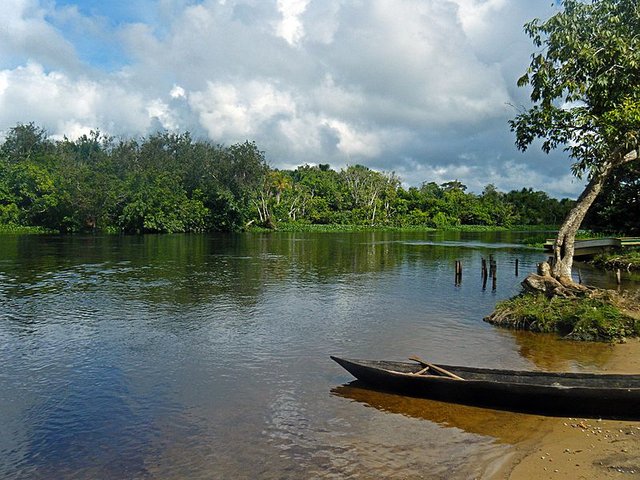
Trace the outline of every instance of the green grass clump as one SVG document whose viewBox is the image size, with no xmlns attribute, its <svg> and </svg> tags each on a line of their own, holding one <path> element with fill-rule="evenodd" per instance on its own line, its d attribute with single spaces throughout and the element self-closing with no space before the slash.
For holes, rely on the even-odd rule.
<svg viewBox="0 0 640 480">
<path fill-rule="evenodd" d="M 554 297 L 550 299 L 543 295 L 524 294 L 517 297 L 507 300 L 498 303 L 493 317 L 500 319 L 497 323 L 502 326 L 516 328 L 545 333 L 557 333 L 569 339 L 595 341 L 606 341 L 613 342 L 622 340 L 626 337 L 640 336 L 640 322 L 622 313 L 617 307 L 603 300 L 592 298 L 570 298 Z"/>
</svg>

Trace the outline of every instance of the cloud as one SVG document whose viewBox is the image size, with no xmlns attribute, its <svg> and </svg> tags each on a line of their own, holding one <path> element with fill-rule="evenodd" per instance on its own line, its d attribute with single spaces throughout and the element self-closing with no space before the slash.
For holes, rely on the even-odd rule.
<svg viewBox="0 0 640 480">
<path fill-rule="evenodd" d="M 189 95 L 189 103 L 193 111 L 197 113 L 201 126 L 205 128 L 212 138 L 243 138 L 255 136 L 259 136 L 260 132 L 272 128 L 271 124 L 278 121 L 279 117 L 287 117 L 293 115 L 295 111 L 295 103 L 288 93 L 277 90 L 274 85 L 267 82 L 253 81 L 244 82 L 237 81 L 232 83 L 214 82 L 209 82 L 206 89 L 202 91 L 196 91 Z"/>
<path fill-rule="evenodd" d="M 415 163 L 412 168 L 420 170 L 423 175 L 431 181 L 440 184 L 453 179 L 468 179 L 464 182 L 471 191 L 481 192 L 488 183 L 492 184 L 500 190 L 505 191 L 512 190 L 514 185 L 521 185 L 520 189 L 535 186 L 543 186 L 544 192 L 554 191 L 561 197 L 568 196 L 577 189 L 583 190 L 584 183 L 574 177 L 568 171 L 550 180 L 545 176 L 531 169 L 527 164 L 508 161 L 498 165 L 482 166 L 472 163 L 434 166 Z M 521 183 L 524 178 L 529 183 Z M 397 173 L 403 174 L 403 170 Z"/>
<path fill-rule="evenodd" d="M 48 22 L 46 17 L 47 11 L 35 0 L 3 0 L 0 9 L 0 60 L 0 67 L 8 67 L 28 61 L 37 61 L 46 65 L 71 71 L 76 71 L 80 66 L 73 44 L 69 41 Z"/>
<path fill-rule="evenodd" d="M 57 135 L 71 135 L 92 127 L 116 135 L 146 135 L 155 129 L 184 130 L 226 144 L 255 139 L 273 167 L 289 168 L 306 163 L 330 163 L 335 169 L 357 162 L 379 170 L 396 171 L 408 185 L 457 178 L 475 191 L 492 182 L 504 190 L 531 186 L 559 195 L 576 195 L 582 185 L 566 181 L 570 165 L 561 152 L 548 156 L 530 150 L 525 156 L 517 151 L 506 121 L 516 113 L 512 106 L 527 103 L 527 90 L 516 88 L 516 80 L 525 70 L 533 47 L 522 31 L 522 24 L 535 17 L 547 17 L 555 10 L 548 2 L 515 2 L 504 0 L 370 0 L 362 3 L 339 0 L 199 0 L 131 0 L 123 7 L 91 1 L 92 8 L 71 0 L 6 0 L 0 7 L 0 52 L 6 60 L 0 67 L 0 131 L 22 122 L 35 121 Z"/>
<path fill-rule="evenodd" d="M 304 26 L 300 17 L 306 9 L 310 0 L 277 0 L 277 6 L 278 10 L 282 16 L 276 27 L 276 31 L 277 35 L 285 39 L 290 45 L 296 45 L 305 36 Z"/>
<path fill-rule="evenodd" d="M 149 98 L 137 91 L 130 91 L 117 82 L 104 81 L 98 82 L 86 78 L 82 79 L 74 78 L 59 72 L 46 72 L 40 64 L 29 63 L 25 66 L 10 70 L 0 71 L 0 124 L 5 130 L 18 123 L 33 121 L 45 127 L 56 139 L 66 135 L 72 138 L 97 128 L 107 133 L 125 136 L 130 136 L 132 132 L 142 133 L 147 131 L 156 119 L 163 128 L 171 129 L 177 124 L 167 106 L 161 99 Z"/>
</svg>

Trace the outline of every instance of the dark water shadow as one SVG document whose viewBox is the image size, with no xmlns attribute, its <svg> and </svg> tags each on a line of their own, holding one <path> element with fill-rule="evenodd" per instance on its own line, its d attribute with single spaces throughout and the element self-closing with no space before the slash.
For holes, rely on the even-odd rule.
<svg viewBox="0 0 640 480">
<path fill-rule="evenodd" d="M 416 419 L 432 422 L 442 427 L 459 429 L 469 433 L 491 437 L 500 443 L 513 445 L 529 438 L 539 433 L 540 427 L 545 420 L 543 416 L 488 409 L 427 399 L 411 397 L 369 389 L 361 382 L 357 380 L 352 382 L 333 388 L 331 394 L 386 413 L 397 414 Z"/>
</svg>

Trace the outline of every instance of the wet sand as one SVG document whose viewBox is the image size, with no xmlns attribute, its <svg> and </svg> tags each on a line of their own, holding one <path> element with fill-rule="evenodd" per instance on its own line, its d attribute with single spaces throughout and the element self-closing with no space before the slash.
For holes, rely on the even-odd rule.
<svg viewBox="0 0 640 480">
<path fill-rule="evenodd" d="M 488 469 L 486 478 L 516 480 L 543 479 L 559 479 L 563 478 L 578 479 L 640 477 L 640 422 L 573 418 L 556 418 L 546 417 L 538 425 L 538 430 L 528 439 L 515 444 L 515 453 L 504 460 L 500 466 Z M 627 343 L 612 346 L 612 354 L 599 371 L 610 373 L 640 373 L 640 341 L 634 340 Z"/>
</svg>

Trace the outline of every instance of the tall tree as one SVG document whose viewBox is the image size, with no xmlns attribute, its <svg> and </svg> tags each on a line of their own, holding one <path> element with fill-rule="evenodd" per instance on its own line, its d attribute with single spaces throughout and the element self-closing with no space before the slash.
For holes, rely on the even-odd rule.
<svg viewBox="0 0 640 480">
<path fill-rule="evenodd" d="M 352 208 L 356 216 L 363 216 L 362 220 L 373 226 L 376 222 L 381 208 L 385 216 L 388 215 L 391 206 L 390 202 L 384 201 L 383 196 L 387 200 L 393 198 L 400 183 L 395 173 L 383 173 L 372 170 L 367 167 L 360 165 L 350 166 L 340 172 L 340 177 L 346 187 L 346 191 L 351 200 Z"/>
<path fill-rule="evenodd" d="M 58 227 L 60 214 L 59 208 L 63 194 L 59 188 L 56 176 L 57 158 L 55 154 L 55 143 L 50 140 L 46 131 L 32 123 L 20 124 L 10 129 L 6 138 L 0 149 L 3 166 L 3 199 L 0 199 L 5 220 L 18 222 L 26 225 L 51 226 Z"/>
<path fill-rule="evenodd" d="M 334 170 L 327 164 L 321 164 L 317 166 L 302 165 L 292 172 L 292 177 L 294 182 L 294 186 L 300 187 L 304 203 L 304 216 L 313 223 L 326 224 L 336 222 L 336 217 L 343 208 L 345 193 L 341 187 L 340 174 Z"/>
<path fill-rule="evenodd" d="M 225 154 L 220 160 L 216 167 L 217 172 L 216 177 L 221 193 L 219 198 L 226 197 L 227 203 L 225 207 L 226 214 L 233 229 L 242 229 L 255 221 L 253 208 L 255 204 L 255 200 L 264 184 L 265 177 L 269 169 L 264 156 L 264 152 L 260 151 L 255 143 L 247 141 L 240 144 L 235 144 L 225 149 Z"/>
<path fill-rule="evenodd" d="M 63 214 L 62 222 L 58 229 L 65 231 L 96 230 L 103 227 L 104 213 L 111 205 L 115 191 L 115 175 L 109 173 L 109 149 L 112 142 L 111 138 L 96 131 L 91 131 L 89 135 L 83 135 L 73 141 L 66 138 L 62 141 L 56 143 L 56 147 L 58 159 L 57 172 L 57 184 L 65 194 L 60 206 Z"/>
<path fill-rule="evenodd" d="M 47 131 L 31 122 L 27 124 L 18 124 L 10 129 L 0 149 L 0 153 L 11 163 L 40 160 L 47 154 L 52 152 L 54 148 L 54 144 L 49 138 Z"/>
<path fill-rule="evenodd" d="M 572 172 L 579 177 L 586 175 L 587 185 L 560 228 L 554 246 L 554 263 L 551 274 L 563 283 L 571 284 L 575 235 L 589 209 L 613 171 L 621 165 L 638 160 L 638 138 L 640 134 L 640 4 L 635 0 L 562 0 L 560 11 L 544 22 L 536 19 L 525 25 L 525 30 L 539 50 L 532 55 L 529 69 L 518 81 L 519 86 L 530 85 L 533 106 L 517 115 L 510 123 L 518 148 L 524 150 L 536 139 L 542 139 L 542 148 L 546 153 L 562 145 L 573 161 Z"/>
</svg>

